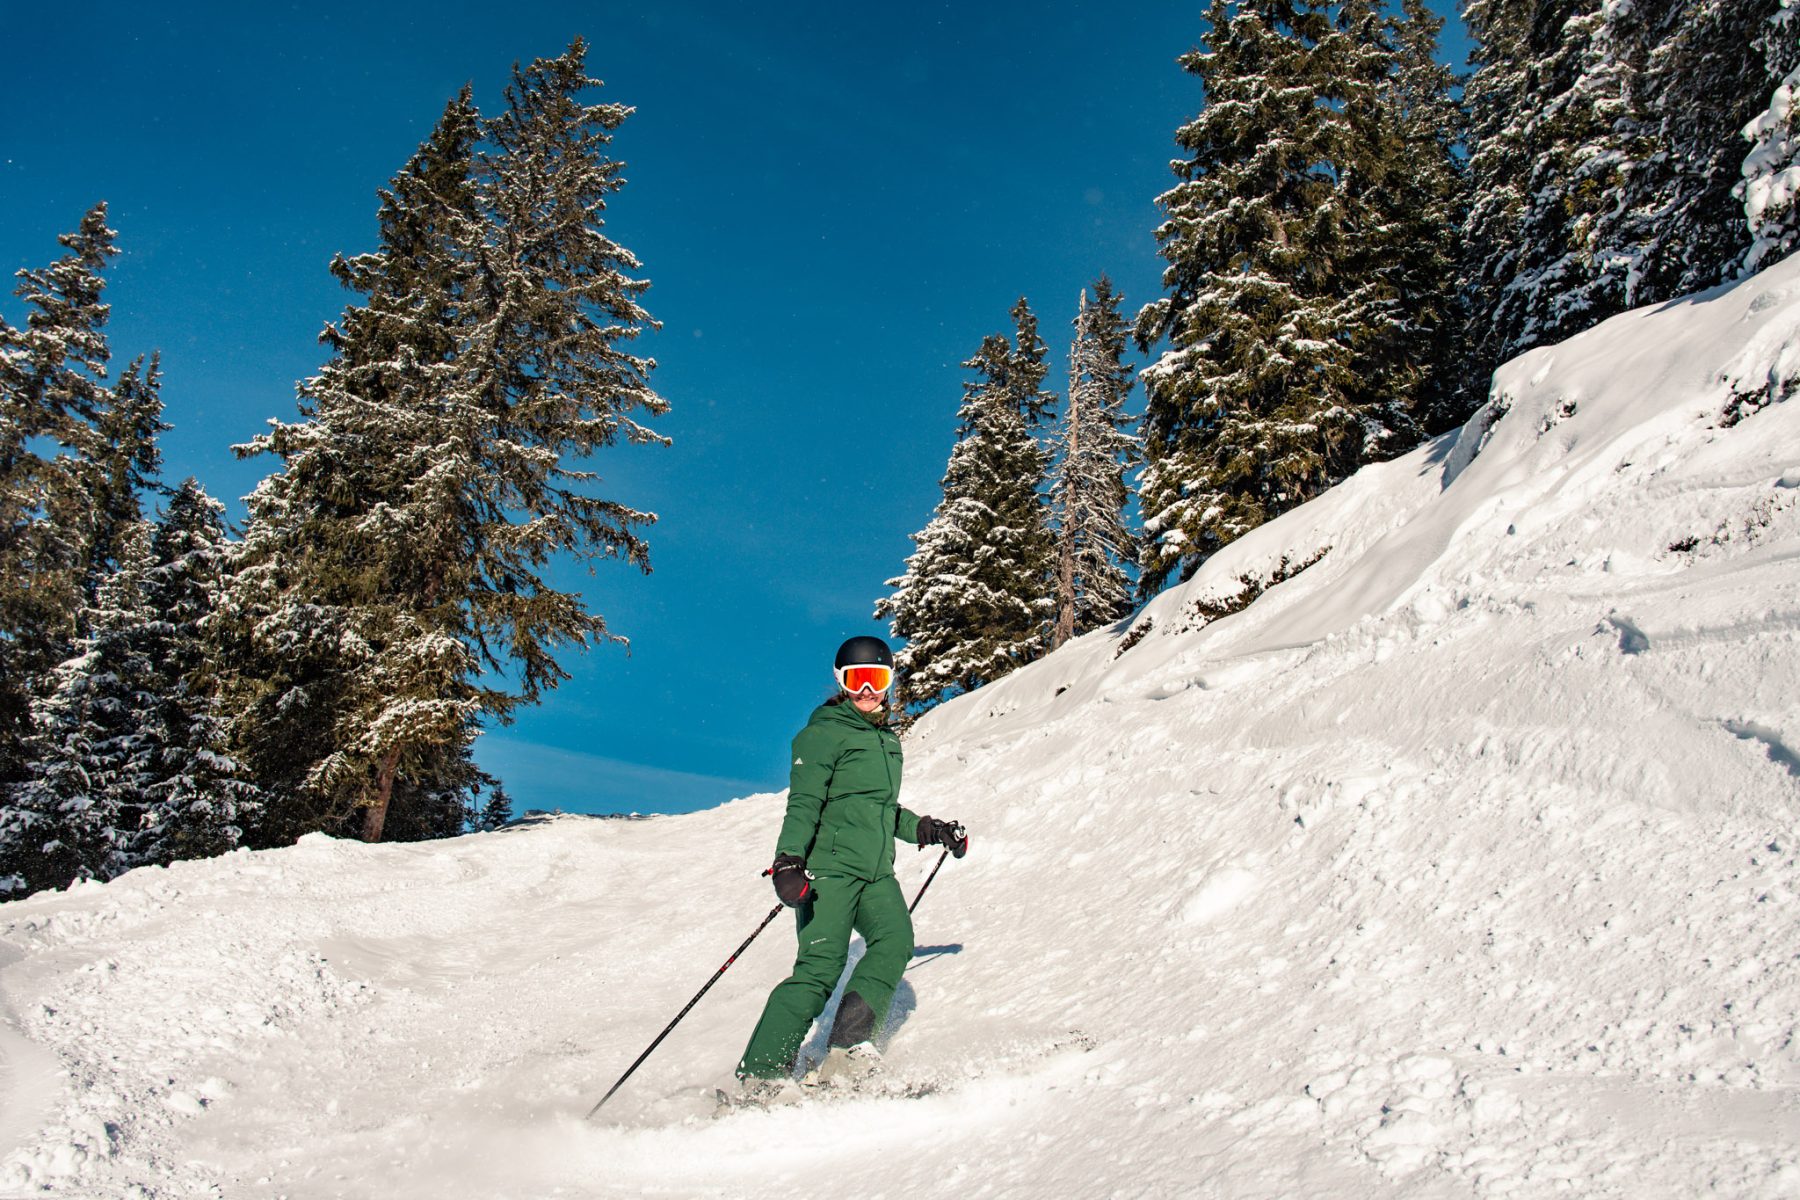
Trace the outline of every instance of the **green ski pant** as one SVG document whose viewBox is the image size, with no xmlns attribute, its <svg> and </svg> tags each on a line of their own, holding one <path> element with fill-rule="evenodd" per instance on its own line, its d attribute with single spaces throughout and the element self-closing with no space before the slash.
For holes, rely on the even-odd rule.
<svg viewBox="0 0 1800 1200">
<path fill-rule="evenodd" d="M 798 1051 L 810 1026 L 824 1008 L 846 964 L 852 929 L 863 936 L 867 948 L 847 983 L 839 1015 L 872 1011 L 874 1024 L 867 1037 L 880 1032 L 895 991 L 914 949 L 913 930 L 903 895 L 893 875 L 872 882 L 845 876 L 826 875 L 814 879 L 815 900 L 796 909 L 798 952 L 792 974 L 773 989 L 736 1071 L 740 1077 L 778 1078 L 792 1072 Z"/>
</svg>

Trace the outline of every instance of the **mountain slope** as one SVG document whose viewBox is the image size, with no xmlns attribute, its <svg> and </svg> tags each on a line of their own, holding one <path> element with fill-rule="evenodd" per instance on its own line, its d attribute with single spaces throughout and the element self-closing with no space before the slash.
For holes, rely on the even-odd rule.
<svg viewBox="0 0 1800 1200">
<path fill-rule="evenodd" d="M 994 1194 L 1231 1196 L 1800 1195 L 1800 829 L 1800 405 L 1781 403 L 1800 374 L 1800 259 L 1735 287 L 1628 315 L 1502 368 L 1490 404 L 1463 430 L 1359 476 L 1233 545 L 1123 628 L 1099 632 L 922 720 L 909 739 L 907 805 L 970 825 L 971 855 L 945 867 L 917 912 L 918 955 L 898 996 L 889 1070 L 939 1092 L 710 1120 L 707 1105 L 792 952 L 785 920 L 771 927 L 591 1125 L 580 1116 L 767 910 L 766 865 L 782 798 L 754 796 L 706 813 L 641 821 L 558 818 L 444 843 L 370 847 L 313 837 L 286 851 L 227 856 L 0 906 L 6 1086 L 0 1188 L 68 1195 L 384 1196 Z M 909 895 L 933 859 L 901 851 Z"/>
</svg>

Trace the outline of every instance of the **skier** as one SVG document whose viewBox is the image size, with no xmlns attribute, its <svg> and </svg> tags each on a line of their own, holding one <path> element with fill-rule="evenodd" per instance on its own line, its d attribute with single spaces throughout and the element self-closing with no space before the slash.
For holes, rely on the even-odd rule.
<svg viewBox="0 0 1800 1200">
<path fill-rule="evenodd" d="M 773 989 L 736 1070 L 746 1099 L 768 1100 L 791 1088 L 796 1056 L 811 1023 L 823 1009 L 846 963 L 852 929 L 862 934 L 867 948 L 846 986 L 830 1035 L 828 1055 L 817 1079 L 871 1071 L 880 1060 L 874 1042 L 885 1023 L 888 1007 L 914 946 L 908 909 L 893 872 L 895 839 L 965 851 L 967 839 L 958 823 L 916 815 L 897 803 L 902 771 L 902 746 L 886 723 L 894 674 L 892 652 L 879 637 L 849 638 L 837 651 L 834 666 L 839 692 L 815 710 L 793 742 L 789 798 L 770 873 L 778 899 L 796 910 L 798 951 L 792 975 Z"/>
</svg>

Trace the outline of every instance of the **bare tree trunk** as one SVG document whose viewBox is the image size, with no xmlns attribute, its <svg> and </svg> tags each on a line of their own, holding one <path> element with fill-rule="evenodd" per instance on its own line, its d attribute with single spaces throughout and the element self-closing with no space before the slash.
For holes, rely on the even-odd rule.
<svg viewBox="0 0 1800 1200">
<path fill-rule="evenodd" d="M 1057 613 L 1052 635 L 1052 650 L 1059 648 L 1073 636 L 1075 620 L 1074 569 L 1074 532 L 1072 519 L 1075 498 L 1070 472 L 1077 459 L 1078 449 L 1080 378 L 1080 355 L 1072 350 L 1068 402 L 1065 418 L 1068 435 L 1062 471 L 1063 509 L 1059 531 L 1058 573 L 1056 591 Z M 1078 318 L 1075 348 L 1079 348 L 1083 332 L 1082 323 Z M 1085 313 L 1087 296 L 1084 288 L 1081 299 L 1081 308 Z"/>
<path fill-rule="evenodd" d="M 387 752 L 382 762 L 377 783 L 377 794 L 375 802 L 366 808 L 362 840 L 371 843 L 379 842 L 382 836 L 402 748 L 397 744 Z"/>
</svg>

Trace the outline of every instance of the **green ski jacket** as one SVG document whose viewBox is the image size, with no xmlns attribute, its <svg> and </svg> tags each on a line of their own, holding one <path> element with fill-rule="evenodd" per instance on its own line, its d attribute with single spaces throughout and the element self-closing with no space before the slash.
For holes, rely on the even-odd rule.
<svg viewBox="0 0 1800 1200">
<path fill-rule="evenodd" d="M 897 736 L 846 702 L 819 706 L 793 741 L 789 798 L 775 854 L 801 856 L 814 874 L 838 874 L 873 881 L 893 874 L 894 840 L 916 841 L 918 816 L 897 804 L 902 774 L 902 750 Z"/>
</svg>

